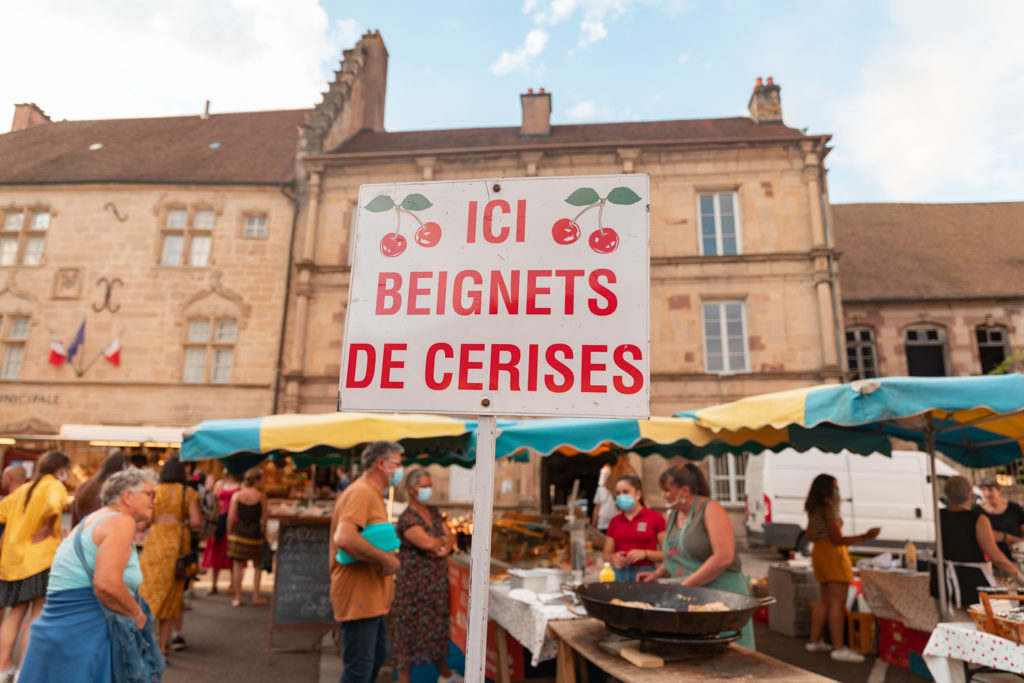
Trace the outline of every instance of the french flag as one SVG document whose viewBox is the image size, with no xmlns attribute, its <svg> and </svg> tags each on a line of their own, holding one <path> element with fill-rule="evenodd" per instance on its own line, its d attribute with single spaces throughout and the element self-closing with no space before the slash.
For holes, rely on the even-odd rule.
<svg viewBox="0 0 1024 683">
<path fill-rule="evenodd" d="M 118 335 L 105 347 L 103 352 L 106 359 L 116 367 L 119 367 L 120 361 L 120 335 Z"/>
<path fill-rule="evenodd" d="M 67 352 L 58 338 L 51 332 L 51 346 L 49 358 L 49 363 L 59 368 L 65 361 L 67 356 Z"/>
<path fill-rule="evenodd" d="M 85 325 L 85 321 L 83 320 L 73 340 L 68 347 L 66 357 L 70 363 L 80 348 L 84 343 Z"/>
</svg>

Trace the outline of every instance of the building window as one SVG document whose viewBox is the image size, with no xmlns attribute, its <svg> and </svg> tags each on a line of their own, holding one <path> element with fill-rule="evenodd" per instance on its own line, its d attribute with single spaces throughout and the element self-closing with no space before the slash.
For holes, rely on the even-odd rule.
<svg viewBox="0 0 1024 683">
<path fill-rule="evenodd" d="M 726 193 L 702 194 L 698 195 L 699 213 L 699 222 L 701 229 L 701 253 L 706 256 L 741 254 L 740 223 L 738 212 L 738 195 L 735 191 Z"/>
<path fill-rule="evenodd" d="M 196 383 L 207 381 L 206 367 L 210 366 L 209 381 L 215 383 L 230 383 L 234 357 L 234 347 L 237 337 L 237 321 L 230 319 L 221 319 L 213 321 L 203 318 L 189 320 L 188 334 L 185 351 L 185 362 L 183 378 L 185 382 Z"/>
<path fill-rule="evenodd" d="M 170 266 L 178 266 L 183 264 L 196 267 L 208 266 L 212 243 L 212 232 L 215 220 L 215 211 L 204 209 L 193 211 L 190 223 L 188 210 L 177 208 L 168 211 L 163 232 L 163 243 L 160 264 Z"/>
<path fill-rule="evenodd" d="M 18 265 L 31 266 L 40 265 L 45 248 L 46 234 L 49 228 L 51 216 L 48 210 L 36 210 L 11 209 L 4 212 L 3 221 L 0 225 L 0 266 L 13 266 Z"/>
<path fill-rule="evenodd" d="M 909 376 L 944 376 L 948 375 L 946 362 L 947 352 L 947 339 L 945 330 L 939 326 L 931 325 L 918 325 L 905 329 L 904 336 Z"/>
<path fill-rule="evenodd" d="M 707 302 L 703 304 L 705 362 L 707 372 L 726 374 L 749 371 L 748 347 L 745 320 L 745 304 L 740 301 L 727 301 L 725 302 Z"/>
<path fill-rule="evenodd" d="M 19 373 L 24 359 L 24 351 L 29 329 L 30 318 L 28 316 L 10 315 L 8 316 L 0 316 L 0 332 L 3 336 L 3 352 L 2 367 L 0 367 L 0 379 L 16 379 Z"/>
<path fill-rule="evenodd" d="M 1008 337 L 1007 330 L 1004 326 L 985 325 L 976 327 L 976 335 L 982 374 L 987 374 L 999 366 L 1006 358 L 1008 354 Z"/>
<path fill-rule="evenodd" d="M 244 216 L 243 235 L 244 238 L 265 238 L 267 235 L 267 218 L 266 214 L 252 214 Z"/>
<path fill-rule="evenodd" d="M 707 459 L 712 497 L 719 502 L 737 504 L 742 503 L 746 494 L 746 470 L 748 458 L 748 454 L 744 453 L 739 455 L 727 454 L 717 457 L 711 457 Z"/>
<path fill-rule="evenodd" d="M 877 356 L 873 329 L 866 327 L 851 327 L 845 331 L 848 370 L 858 379 L 864 379 L 878 377 Z"/>
</svg>

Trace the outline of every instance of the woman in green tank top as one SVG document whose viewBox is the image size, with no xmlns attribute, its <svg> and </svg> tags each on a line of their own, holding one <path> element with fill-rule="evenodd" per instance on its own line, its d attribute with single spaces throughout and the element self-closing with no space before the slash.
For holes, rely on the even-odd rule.
<svg viewBox="0 0 1024 683">
<path fill-rule="evenodd" d="M 735 540 L 731 522 L 723 506 L 709 498 L 710 490 L 702 471 L 693 463 L 671 467 L 661 475 L 659 482 L 669 514 L 663 549 L 663 561 L 654 572 L 640 574 L 637 580 L 650 582 L 667 577 L 678 579 L 683 586 L 700 586 L 749 595 L 748 583 L 742 573 L 740 559 L 735 552 Z M 737 644 L 755 650 L 753 623 L 749 622 L 743 628 Z"/>
</svg>

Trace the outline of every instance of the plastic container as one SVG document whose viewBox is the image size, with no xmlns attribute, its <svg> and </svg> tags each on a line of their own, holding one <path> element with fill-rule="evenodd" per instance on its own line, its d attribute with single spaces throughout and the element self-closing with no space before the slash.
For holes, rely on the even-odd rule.
<svg viewBox="0 0 1024 683">
<path fill-rule="evenodd" d="M 611 582 L 615 582 L 615 573 L 609 562 L 605 562 L 599 574 L 599 581 L 602 583 Z"/>
<path fill-rule="evenodd" d="M 917 571 L 917 551 L 916 546 L 911 540 L 907 540 L 905 547 L 905 561 L 904 566 L 913 571 Z"/>
<path fill-rule="evenodd" d="M 360 534 L 376 548 L 386 552 L 391 552 L 399 549 L 401 543 L 393 524 L 385 522 L 366 526 Z M 335 559 L 341 564 L 351 564 L 358 560 L 339 549 L 336 554 Z"/>
</svg>

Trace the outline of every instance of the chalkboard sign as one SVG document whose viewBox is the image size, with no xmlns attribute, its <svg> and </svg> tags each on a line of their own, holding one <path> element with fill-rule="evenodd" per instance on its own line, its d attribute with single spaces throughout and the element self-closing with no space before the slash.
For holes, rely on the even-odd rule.
<svg viewBox="0 0 1024 683">
<path fill-rule="evenodd" d="M 330 599 L 329 550 L 330 525 L 328 519 L 318 520 L 281 520 L 278 541 L 272 607 L 271 630 L 318 630 L 333 629 L 335 625 Z"/>
</svg>

